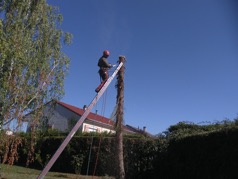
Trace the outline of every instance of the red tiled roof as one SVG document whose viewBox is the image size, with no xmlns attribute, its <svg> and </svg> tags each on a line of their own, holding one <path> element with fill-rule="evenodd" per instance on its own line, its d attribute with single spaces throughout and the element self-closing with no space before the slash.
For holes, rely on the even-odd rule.
<svg viewBox="0 0 238 179">
<path fill-rule="evenodd" d="M 114 125 L 114 122 L 110 119 L 100 115 L 90 112 L 88 116 L 87 115 L 87 119 L 88 119 L 102 123 L 108 125 L 112 125 L 110 126 Z M 57 101 L 57 103 L 61 105 L 75 113 L 81 116 L 83 115 L 84 111 L 83 109 L 67 104 L 63 102 Z"/>
</svg>

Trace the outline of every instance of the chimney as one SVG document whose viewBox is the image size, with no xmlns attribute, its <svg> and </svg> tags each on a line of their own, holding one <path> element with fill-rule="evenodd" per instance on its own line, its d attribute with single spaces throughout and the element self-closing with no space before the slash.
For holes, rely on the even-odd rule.
<svg viewBox="0 0 238 179">
<path fill-rule="evenodd" d="M 84 112 L 87 108 L 87 105 L 84 105 L 83 108 Z"/>
<path fill-rule="evenodd" d="M 146 127 L 144 125 L 143 130 L 143 132 L 146 132 Z"/>
</svg>

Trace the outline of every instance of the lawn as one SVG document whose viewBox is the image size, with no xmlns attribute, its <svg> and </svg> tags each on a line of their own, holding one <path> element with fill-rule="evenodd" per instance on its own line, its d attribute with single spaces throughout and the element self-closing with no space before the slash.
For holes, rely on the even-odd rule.
<svg viewBox="0 0 238 179">
<path fill-rule="evenodd" d="M 35 179 L 37 178 L 41 171 L 39 170 L 31 169 L 23 167 L 16 166 L 12 166 L 1 164 L 0 165 L 0 179 Z M 109 179 L 114 179 L 113 177 L 103 176 L 105 177 L 90 176 L 78 175 L 74 174 L 62 173 L 53 172 L 49 172 L 44 178 L 45 179 L 62 179 L 66 178 L 71 179 Z"/>
</svg>

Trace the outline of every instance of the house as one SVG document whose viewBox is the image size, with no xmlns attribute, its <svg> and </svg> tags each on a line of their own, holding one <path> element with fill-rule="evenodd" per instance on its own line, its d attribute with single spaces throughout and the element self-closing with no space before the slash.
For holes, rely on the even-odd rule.
<svg viewBox="0 0 238 179">
<path fill-rule="evenodd" d="M 43 124 L 48 128 L 56 129 L 60 131 L 66 132 L 71 130 L 83 114 L 86 109 L 86 106 L 83 107 L 83 109 L 58 101 L 52 101 L 48 103 L 45 106 L 41 120 L 41 124 Z M 84 121 L 82 125 L 80 126 L 79 131 L 84 132 L 94 132 L 103 133 L 101 132 L 113 133 L 115 132 L 114 125 L 114 121 L 110 119 L 95 113 L 90 112 L 86 119 Z M 135 128 L 131 126 L 124 125 L 123 127 L 124 129 L 124 133 L 133 134 L 142 134 L 140 130 Z M 31 130 L 33 114 L 29 114 L 25 116 L 25 121 L 28 121 L 27 133 Z"/>
</svg>

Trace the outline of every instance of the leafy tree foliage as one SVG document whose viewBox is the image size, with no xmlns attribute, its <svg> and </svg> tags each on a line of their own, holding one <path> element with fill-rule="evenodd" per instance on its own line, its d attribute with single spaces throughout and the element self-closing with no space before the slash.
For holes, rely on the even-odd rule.
<svg viewBox="0 0 238 179">
<path fill-rule="evenodd" d="M 53 99 L 59 100 L 64 93 L 63 84 L 68 69 L 69 59 L 62 51 L 62 44 L 70 44 L 72 35 L 59 29 L 63 18 L 59 13 L 58 9 L 47 4 L 45 0 L 0 0 L 0 110 L 0 126 L 4 125 L 7 127 L 12 120 L 17 120 L 17 129 L 21 126 L 23 117 L 27 113 L 34 111 L 34 122 L 32 123 L 33 131 L 31 138 L 32 139 L 28 149 L 28 163 L 34 160 L 33 154 L 35 141 L 34 126 L 38 125 L 42 112 L 43 104 Z M 15 135 L 9 140 L 4 140 L 3 133 L 0 137 L 1 149 L 4 155 L 3 162 L 7 162 L 12 165 L 18 158 L 17 148 L 23 141 L 19 136 Z"/>
<path fill-rule="evenodd" d="M 47 4 L 45 0 L 0 0 L 0 86 L 0 105 L 1 109 L 0 114 L 0 122 L 5 124 L 14 119 L 17 119 L 19 125 L 21 124 L 22 118 L 26 113 L 38 109 L 39 113 L 35 113 L 36 117 L 41 115 L 40 110 L 45 102 L 53 98 L 58 100 L 64 93 L 63 88 L 63 84 L 67 70 L 68 70 L 69 58 L 61 51 L 62 43 L 69 44 L 72 35 L 68 33 L 64 33 L 59 27 L 62 21 L 62 15 L 58 14 L 58 9 Z"/>
</svg>

